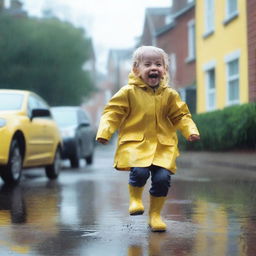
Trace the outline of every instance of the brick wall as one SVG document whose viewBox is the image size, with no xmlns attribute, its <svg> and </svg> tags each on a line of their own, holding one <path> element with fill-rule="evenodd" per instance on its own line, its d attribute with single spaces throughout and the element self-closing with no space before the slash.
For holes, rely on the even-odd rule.
<svg viewBox="0 0 256 256">
<path fill-rule="evenodd" d="M 163 48 L 168 54 L 175 53 L 176 55 L 176 68 L 177 72 L 174 78 L 175 88 L 183 88 L 194 83 L 195 81 L 195 61 L 187 63 L 186 60 L 188 56 L 188 21 L 195 19 L 195 10 L 196 9 L 192 8 L 186 12 L 177 18 L 176 17 L 175 26 L 164 33 L 158 36 L 157 43 L 158 47 Z"/>
</svg>

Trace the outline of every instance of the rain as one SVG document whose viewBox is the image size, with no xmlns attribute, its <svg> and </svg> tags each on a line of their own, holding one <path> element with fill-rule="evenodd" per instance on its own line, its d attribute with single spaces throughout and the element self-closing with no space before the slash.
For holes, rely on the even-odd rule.
<svg viewBox="0 0 256 256">
<path fill-rule="evenodd" d="M 0 0 L 0 64 L 0 255 L 61 256 L 168 256 L 172 255 L 189 256 L 254 256 L 256 248 L 256 130 L 255 18 L 256 5 L 253 0 L 239 1 L 168 0 L 154 1 L 94 1 L 86 3 L 78 0 L 64 1 Z M 179 125 L 180 116 L 174 122 L 162 107 L 155 106 L 177 133 L 179 151 L 175 151 L 177 170 L 171 173 L 171 183 L 161 214 L 167 229 L 157 233 L 150 225 L 150 191 L 152 179 L 148 179 L 141 198 L 145 209 L 142 215 L 129 215 L 129 180 L 130 170 L 117 170 L 117 147 L 127 142 L 127 152 L 133 153 L 132 143 L 138 139 L 140 130 L 133 133 L 133 138 L 120 142 L 123 122 L 112 134 L 105 146 L 95 139 L 105 107 L 109 100 L 129 82 L 129 78 L 133 70 L 133 52 L 142 45 L 150 45 L 163 49 L 168 58 L 168 85 L 188 107 L 192 118 L 200 133 L 200 140 L 190 141 Z M 145 150 L 158 149 L 159 145 L 171 148 L 175 147 L 176 135 L 165 134 L 161 140 L 156 134 L 162 129 L 156 113 L 156 122 L 150 136 L 144 134 L 140 141 L 158 139 L 156 148 L 152 142 Z M 151 127 L 152 120 L 145 114 L 146 127 Z M 170 160 L 173 156 L 167 151 L 161 154 Z M 130 161 L 139 158 L 139 154 L 133 154 Z M 142 106 L 147 110 L 152 102 Z M 118 109 L 120 114 L 126 106 Z M 164 136 L 168 137 L 173 144 L 169 143 Z"/>
</svg>

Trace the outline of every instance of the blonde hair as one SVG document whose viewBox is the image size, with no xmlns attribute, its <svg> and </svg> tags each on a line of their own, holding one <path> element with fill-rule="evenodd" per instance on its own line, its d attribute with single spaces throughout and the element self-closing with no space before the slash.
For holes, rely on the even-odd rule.
<svg viewBox="0 0 256 256">
<path fill-rule="evenodd" d="M 132 59 L 132 69 L 137 68 L 142 60 L 143 56 L 146 51 L 151 51 L 159 55 L 163 58 L 164 66 L 167 72 L 169 69 L 169 61 L 167 53 L 162 49 L 157 47 L 151 46 L 141 46 L 134 51 Z"/>
</svg>

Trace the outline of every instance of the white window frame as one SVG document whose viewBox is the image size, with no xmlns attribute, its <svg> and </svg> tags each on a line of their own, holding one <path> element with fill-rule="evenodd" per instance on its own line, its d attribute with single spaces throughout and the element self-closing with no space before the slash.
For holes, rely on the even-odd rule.
<svg viewBox="0 0 256 256">
<path fill-rule="evenodd" d="M 239 14 L 238 13 L 238 2 L 237 0 L 226 0 L 226 19 L 229 19 L 235 15 Z M 236 5 L 236 10 L 235 10 L 232 12 L 230 12 L 230 9 L 231 1 L 234 3 L 235 1 Z"/>
<path fill-rule="evenodd" d="M 213 33 L 214 31 L 215 12 L 215 7 L 214 9 L 215 4 L 215 0 L 204 0 L 204 8 L 205 6 L 204 13 L 204 22 L 205 30 L 204 37 L 205 37 Z"/>
<path fill-rule="evenodd" d="M 191 20 L 187 23 L 188 30 L 187 28 L 188 34 L 188 55 L 186 59 L 186 62 L 189 62 L 195 60 L 196 56 L 196 50 L 195 29 L 195 19 Z"/>
<path fill-rule="evenodd" d="M 206 98 L 206 110 L 208 111 L 212 111 L 216 109 L 216 61 L 214 60 L 207 63 L 203 66 L 203 69 L 205 73 L 205 78 Z M 214 80 L 215 84 L 214 85 L 214 89 L 210 88 L 209 79 L 209 72 L 211 71 L 214 70 Z M 214 104 L 211 107 L 209 98 L 212 97 L 213 97 Z"/>
<path fill-rule="evenodd" d="M 224 59 L 226 66 L 226 96 L 227 107 L 228 106 L 236 104 L 240 104 L 240 70 L 239 66 L 240 60 L 241 51 L 239 50 L 237 50 L 225 56 Z M 235 81 L 237 80 L 238 82 L 238 98 L 234 100 L 230 100 L 229 98 L 230 94 L 230 85 L 229 87 L 230 82 Z M 238 60 L 236 61 L 238 61 L 238 74 L 237 74 L 230 76 L 229 73 L 229 64 L 234 61 Z"/>
</svg>

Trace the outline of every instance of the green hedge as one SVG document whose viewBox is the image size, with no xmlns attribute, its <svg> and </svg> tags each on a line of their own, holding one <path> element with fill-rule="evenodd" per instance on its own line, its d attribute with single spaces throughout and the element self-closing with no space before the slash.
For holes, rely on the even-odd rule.
<svg viewBox="0 0 256 256">
<path fill-rule="evenodd" d="M 221 151 L 225 150 L 246 149 L 256 149 L 256 103 L 247 103 L 249 104 L 236 105 L 224 108 L 223 110 L 216 110 L 216 111 L 193 115 L 193 119 L 195 122 L 200 132 L 201 140 L 193 143 L 188 143 L 179 133 L 179 146 L 181 150 L 198 150 Z"/>
</svg>

